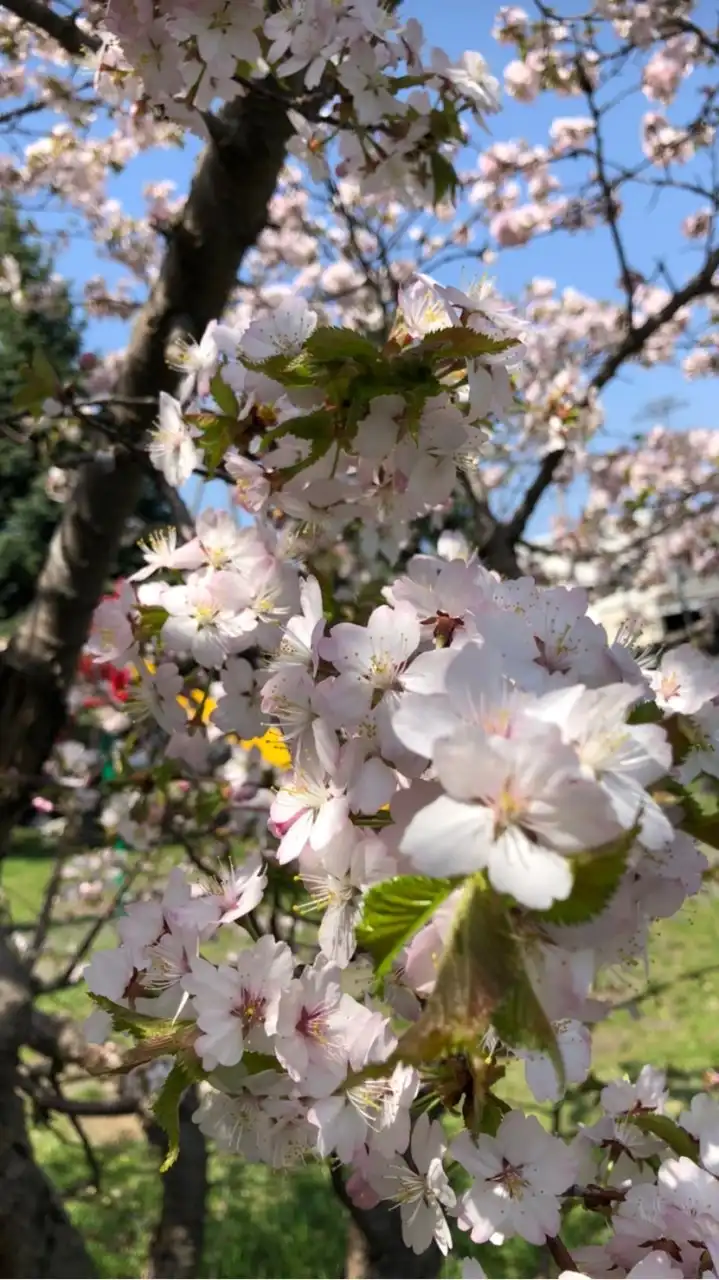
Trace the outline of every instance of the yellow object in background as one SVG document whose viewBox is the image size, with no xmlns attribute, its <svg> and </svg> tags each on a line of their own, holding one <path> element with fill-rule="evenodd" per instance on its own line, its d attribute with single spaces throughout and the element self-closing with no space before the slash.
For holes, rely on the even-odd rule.
<svg viewBox="0 0 719 1280">
<path fill-rule="evenodd" d="M 240 740 L 240 746 L 248 751 L 256 747 L 265 763 L 271 767 L 279 769 L 289 769 L 291 765 L 291 756 L 278 728 L 270 727 L 263 735 L 247 740 Z M 177 701 L 191 721 L 197 714 L 197 709 L 201 707 L 201 719 L 203 724 L 207 724 L 217 704 L 216 700 L 200 689 L 192 689 L 188 698 L 183 695 L 178 696 Z M 155 664 L 147 660 L 145 664 L 149 674 L 154 674 Z M 228 741 L 235 744 L 238 740 L 234 735 L 228 735 Z"/>
<path fill-rule="evenodd" d="M 288 769 L 291 764 L 291 755 L 277 727 L 271 727 L 262 736 L 247 740 L 241 740 L 240 745 L 247 750 L 257 747 L 263 760 L 272 767 L 282 769 Z"/>
<path fill-rule="evenodd" d="M 192 707 L 191 702 L 195 703 L 197 707 L 202 707 L 201 720 L 203 724 L 207 724 L 217 704 L 215 700 L 200 689 L 193 689 L 190 694 L 190 700 L 183 695 L 178 696 L 177 701 L 185 710 L 189 718 L 193 720 L 197 713 L 196 709 Z"/>
</svg>

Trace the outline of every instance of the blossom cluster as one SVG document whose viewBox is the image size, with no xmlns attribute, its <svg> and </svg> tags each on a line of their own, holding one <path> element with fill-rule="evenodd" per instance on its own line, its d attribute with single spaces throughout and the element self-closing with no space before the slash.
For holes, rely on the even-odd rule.
<svg viewBox="0 0 719 1280">
<path fill-rule="evenodd" d="M 413 17 L 404 23 L 395 9 L 375 0 L 289 0 L 278 8 L 261 0 L 248 0 L 241 7 L 219 0 L 177 7 L 160 0 L 123 0 L 110 6 L 105 19 L 109 34 L 98 63 L 96 85 L 109 99 L 148 98 L 170 117 L 203 133 L 206 113 L 218 103 L 233 101 L 271 73 L 280 87 L 275 92 L 291 109 L 290 118 L 297 135 L 296 150 L 316 158 L 336 147 L 342 175 L 350 171 L 375 189 L 410 187 L 420 203 L 437 191 L 438 199 L 453 172 L 449 158 L 433 155 L 441 145 L 454 149 L 463 140 L 459 117 L 467 111 L 478 118 L 497 109 L 497 85 L 480 54 L 468 51 L 456 64 L 439 48 L 426 53 L 422 25 Z"/>
<path fill-rule="evenodd" d="M 300 299 L 236 332 L 217 325 L 183 354 L 180 398 L 165 397 L 150 455 L 173 483 L 203 464 L 221 468 L 249 519 L 238 525 L 227 512 L 204 512 L 189 542 L 166 536 L 145 548 L 145 566 L 99 607 L 88 649 L 98 662 L 134 672 L 122 709 L 132 717 L 139 703 L 164 736 L 167 756 L 202 778 L 213 742 L 249 739 L 273 725 L 289 748 L 289 766 L 278 778 L 261 847 L 202 884 L 173 871 L 162 894 L 131 905 L 119 923 L 120 947 L 95 954 L 85 976 L 98 1005 L 89 1030 L 102 1039 L 114 1028 L 137 1036 L 128 1065 L 170 1056 L 175 1062 L 157 1104 L 161 1116 L 191 1080 L 203 1082 L 197 1122 L 225 1148 L 277 1166 L 305 1157 L 335 1158 L 350 1169 L 348 1188 L 359 1203 L 396 1201 L 409 1246 L 451 1248 L 450 1218 L 477 1243 L 517 1235 L 535 1244 L 559 1234 L 562 1204 L 601 1195 L 613 1211 L 614 1237 L 585 1263 L 594 1275 L 679 1265 L 667 1275 L 709 1275 L 717 1220 L 713 1138 L 716 1106 L 700 1096 L 679 1126 L 663 1115 L 664 1093 L 655 1071 L 605 1090 L 602 1119 L 567 1144 L 493 1092 L 510 1061 L 519 1059 L 537 1101 L 556 1101 L 591 1070 L 591 1025 L 610 1011 L 597 986 L 602 969 L 644 956 L 649 928 L 700 890 L 707 861 L 695 840 L 716 841 L 710 815 L 719 740 L 719 663 L 683 645 L 650 669 L 588 617 L 585 591 L 498 578 L 456 540 L 414 556 L 358 621 L 328 621 L 321 583 L 302 565 L 303 529 L 318 518 L 339 531 L 360 513 L 401 524 L 446 502 L 468 447 L 480 454 L 495 416 L 511 403 L 513 371 L 524 347 L 524 327 L 485 287 L 471 295 L 418 276 L 405 285 L 393 334 L 381 352 L 354 332 L 324 328 Z M 302 960 L 261 911 L 269 880 L 296 873 L 306 895 Z M 459 1109 L 466 1128 L 449 1142 L 438 1116 Z M 200 690 L 196 711 L 185 695 L 187 669 Z"/>
</svg>

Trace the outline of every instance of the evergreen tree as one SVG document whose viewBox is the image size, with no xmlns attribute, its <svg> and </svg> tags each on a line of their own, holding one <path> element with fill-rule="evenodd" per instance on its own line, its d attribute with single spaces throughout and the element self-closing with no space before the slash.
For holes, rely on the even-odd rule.
<svg viewBox="0 0 719 1280">
<path fill-rule="evenodd" d="M 33 299 L 51 288 L 52 264 L 27 232 L 10 201 L 0 206 L 0 263 L 6 263 L 6 279 L 17 266 L 25 302 L 19 307 L 10 291 L 0 294 L 0 619 L 10 617 L 28 604 L 61 508 L 45 494 L 44 479 L 49 460 L 40 456 L 40 445 L 32 440 L 20 442 L 6 419 L 21 383 L 23 367 L 31 363 L 34 352 L 41 349 L 62 378 L 69 376 L 81 350 L 82 335 L 65 289 L 52 289 L 53 307 L 43 306 L 40 297 L 34 306 Z"/>
<path fill-rule="evenodd" d="M 19 307 L 10 290 L 0 292 L 0 622 L 13 617 L 29 605 L 55 527 L 63 509 L 45 493 L 45 480 L 49 466 L 77 462 L 83 442 L 73 443 L 38 432 L 22 441 L 7 420 L 12 411 L 13 398 L 23 383 L 23 369 L 32 364 L 34 353 L 40 350 L 63 381 L 73 376 L 82 347 L 82 329 L 65 286 L 53 281 L 53 263 L 10 201 L 0 203 L 0 268 L 4 260 L 11 273 L 16 263 L 24 302 Z M 171 513 L 150 472 L 137 514 L 141 523 L 152 526 L 170 523 Z M 129 572 L 141 562 L 134 545 L 121 551 L 119 571 Z"/>
</svg>

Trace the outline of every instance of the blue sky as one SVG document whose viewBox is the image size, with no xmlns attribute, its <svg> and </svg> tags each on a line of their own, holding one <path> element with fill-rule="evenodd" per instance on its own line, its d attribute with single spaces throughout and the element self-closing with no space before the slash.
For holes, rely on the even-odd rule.
<svg viewBox="0 0 719 1280">
<path fill-rule="evenodd" d="M 618 273 L 606 229 L 571 236 L 562 233 L 519 249 L 503 251 L 490 269 L 503 292 L 516 295 L 533 275 L 550 276 L 561 286 L 572 285 L 590 295 L 605 298 L 618 296 L 616 284 Z M 685 402 L 670 422 L 676 428 L 716 425 L 716 386 L 709 380 L 687 382 L 676 369 L 657 367 L 648 372 L 635 368 L 624 372 L 603 394 L 609 435 L 616 440 L 641 429 L 635 418 L 647 403 L 669 395 Z M 627 202 L 622 223 L 630 265 L 648 274 L 659 257 L 679 282 L 696 269 L 700 251 L 678 234 L 681 218 L 697 207 L 697 198 L 679 193 L 664 193 L 658 202 L 647 189 L 636 191 Z M 492 40 L 489 33 L 494 5 L 487 0 L 405 0 L 404 11 L 422 21 L 428 41 L 443 47 L 454 58 L 467 49 L 479 49 L 497 73 L 512 54 Z M 183 150 L 166 149 L 139 157 L 125 173 L 111 180 L 110 190 L 132 214 L 144 208 L 140 190 L 145 182 L 170 178 L 183 193 L 187 188 L 199 144 L 191 138 Z M 543 95 L 537 102 L 526 106 L 504 96 L 501 114 L 490 119 L 491 140 L 524 137 L 530 142 L 546 142 L 549 125 L 556 115 L 584 114 L 580 100 Z M 612 160 L 637 160 L 641 114 L 658 107 L 637 94 L 613 112 L 606 136 L 606 150 Z M 78 283 L 102 269 L 113 279 L 124 273 L 99 261 L 90 243 L 76 239 L 58 261 L 59 270 Z M 122 347 L 126 330 L 119 322 L 102 322 L 89 325 L 88 346 L 103 350 Z M 666 114 L 680 122 L 694 100 L 694 84 L 690 79 Z M 713 10 L 712 0 L 700 0 L 697 17 L 705 10 L 708 21 Z M 460 267 L 450 267 L 440 275 L 447 281 L 458 278 Z M 625 75 L 617 87 L 628 87 L 633 77 Z M 693 170 L 691 162 L 681 173 L 690 180 Z"/>
</svg>

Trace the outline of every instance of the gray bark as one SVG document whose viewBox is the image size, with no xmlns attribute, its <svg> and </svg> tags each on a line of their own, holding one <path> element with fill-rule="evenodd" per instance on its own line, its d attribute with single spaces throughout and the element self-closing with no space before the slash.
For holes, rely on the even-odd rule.
<svg viewBox="0 0 719 1280">
<path fill-rule="evenodd" d="M 0 859 L 7 850 L 7 837 L 48 754 L 64 718 L 65 698 L 98 601 L 106 588 L 126 522 L 136 507 L 147 462 L 139 446 L 152 423 L 159 391 L 174 391 L 178 377 L 165 364 L 169 345 L 182 333 L 199 339 L 209 321 L 222 313 L 236 280 L 240 262 L 261 231 L 285 153 L 290 128 L 282 101 L 261 87 L 229 105 L 213 128 L 213 138 L 201 157 L 184 210 L 169 233 L 161 273 L 135 325 L 116 392 L 123 403 L 113 414 L 119 444 L 110 463 L 93 461 L 83 468 L 50 547 L 33 604 L 16 630 L 1 662 L 0 680 Z M 126 401 L 148 400 L 134 407 Z"/>
<path fill-rule="evenodd" d="M 32 997 L 27 971 L 4 941 L 0 939 L 0 1276 L 60 1280 L 75 1276 L 79 1280 L 96 1275 L 96 1270 L 79 1234 L 70 1221 L 55 1190 L 35 1162 L 28 1137 L 24 1104 L 17 1087 L 17 1066 L 20 1047 L 31 1035 Z"/>
</svg>

